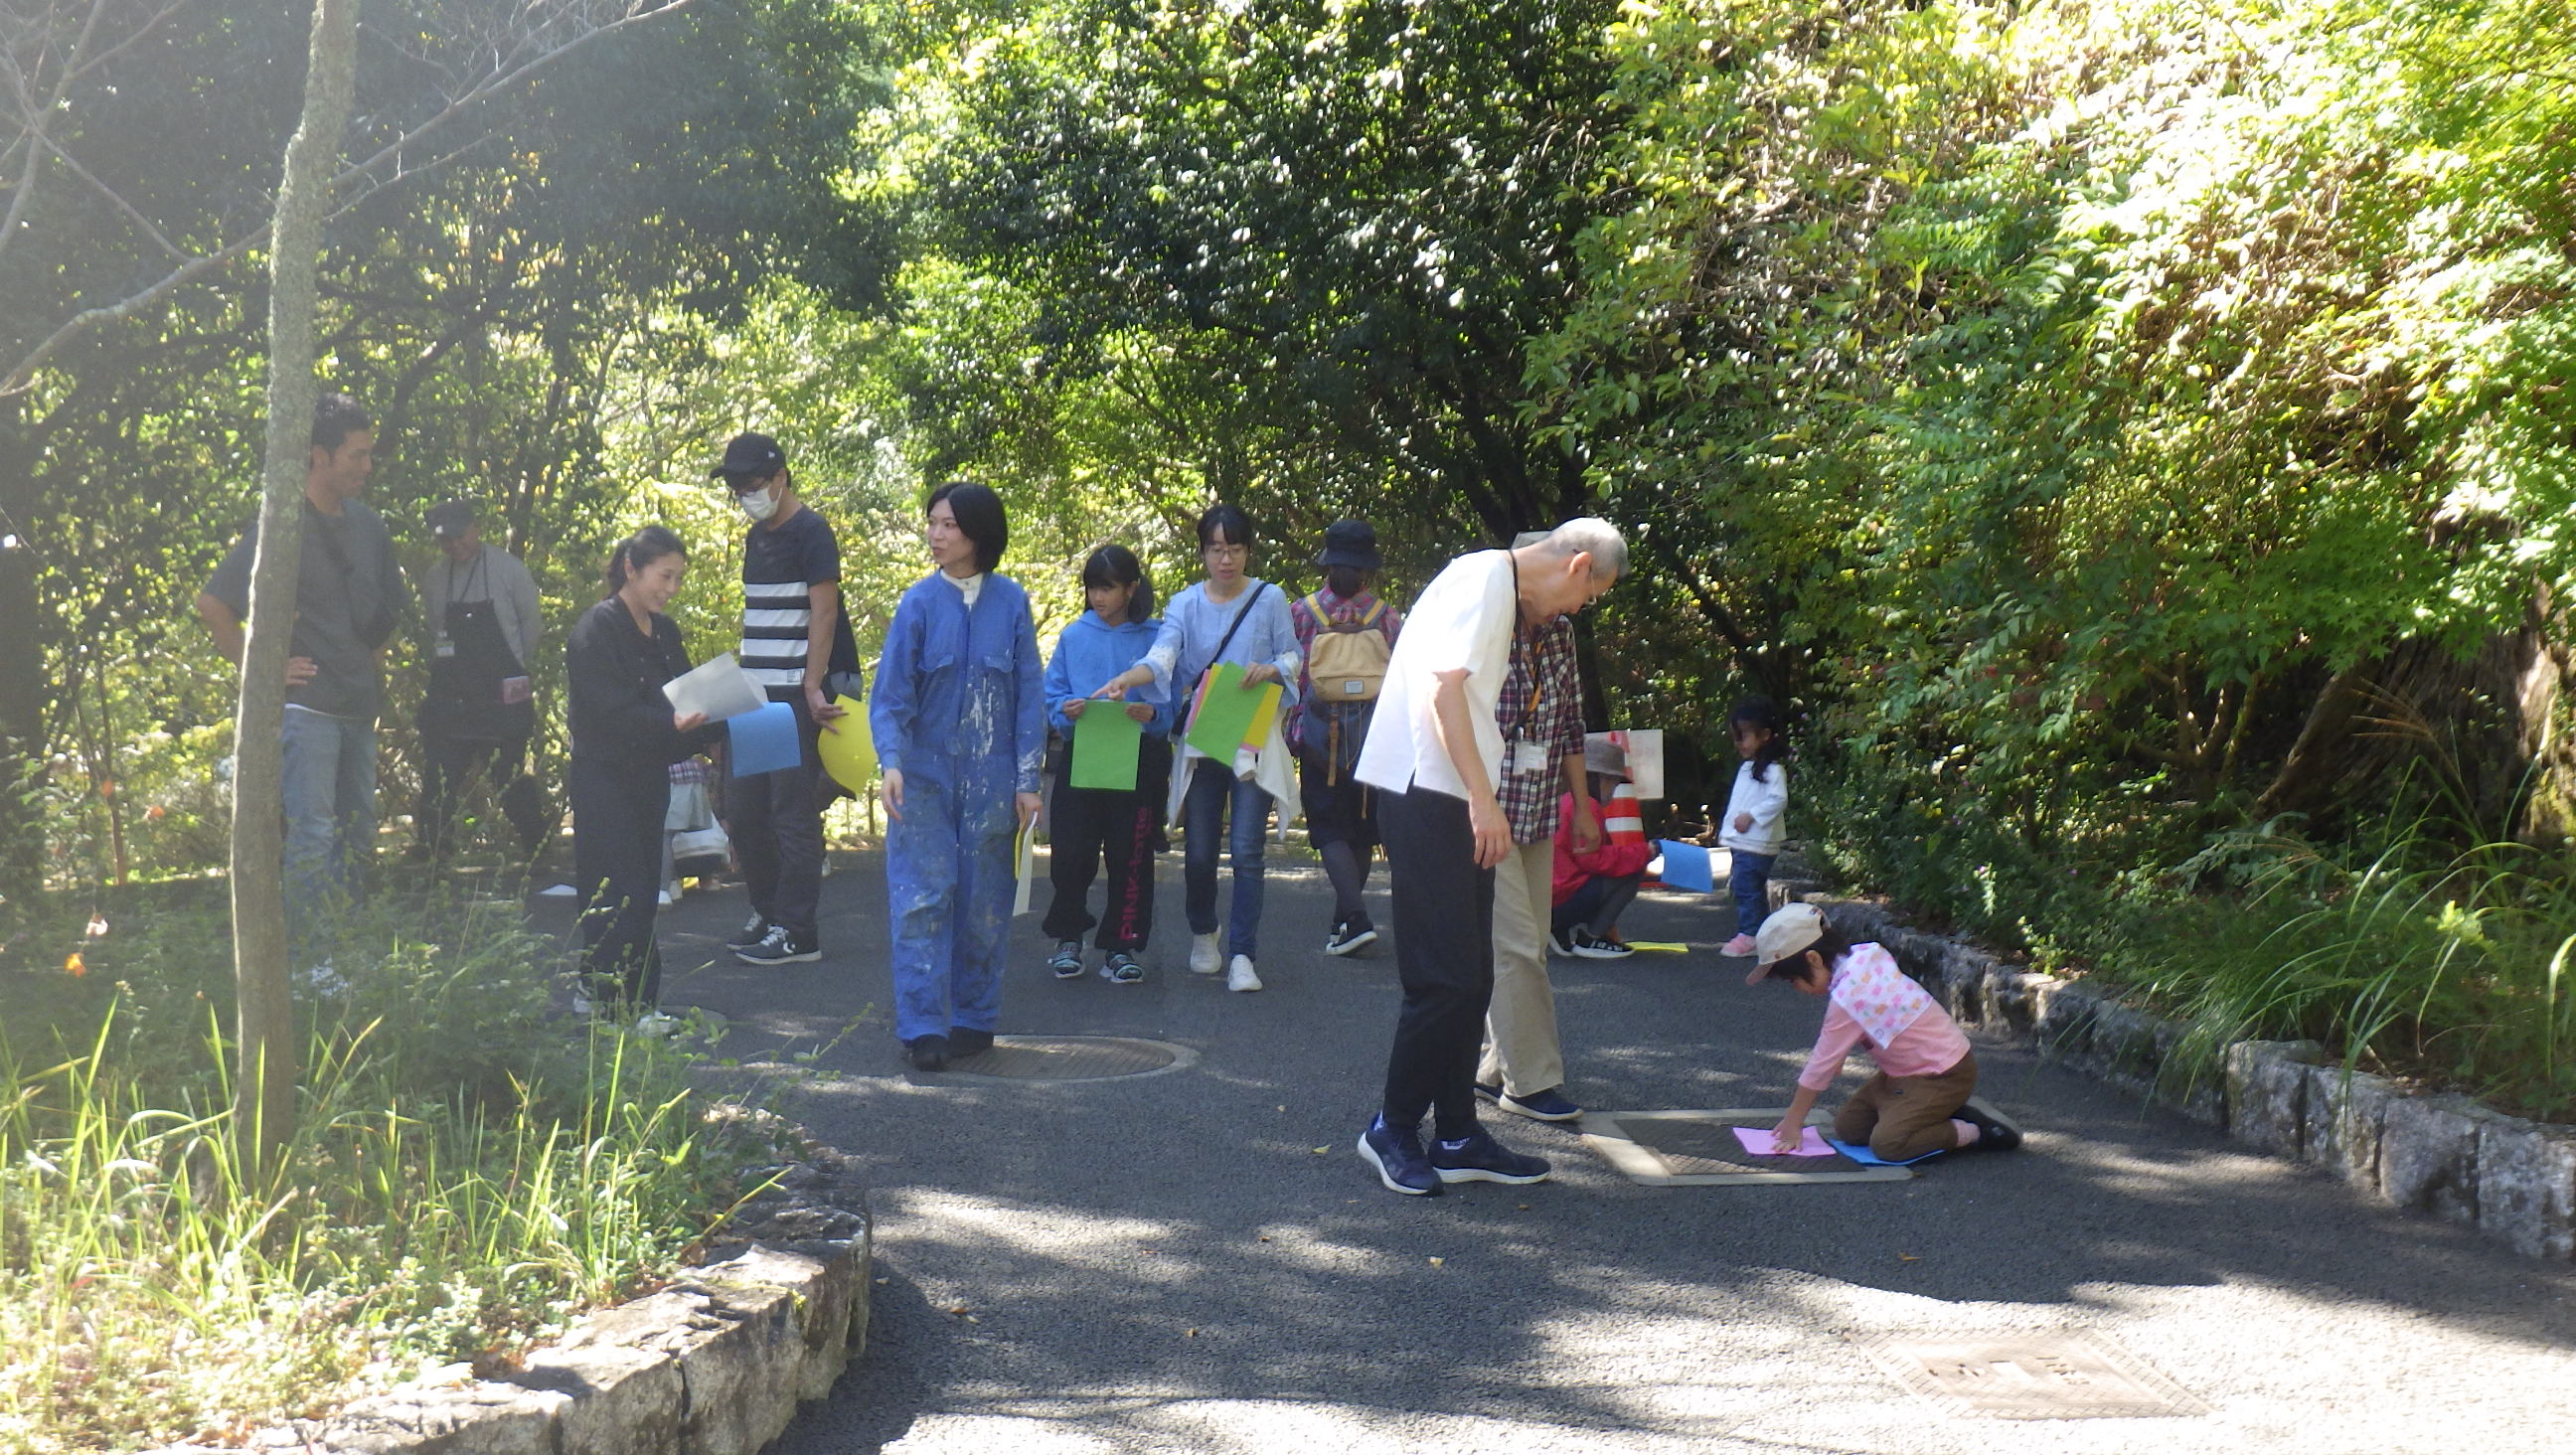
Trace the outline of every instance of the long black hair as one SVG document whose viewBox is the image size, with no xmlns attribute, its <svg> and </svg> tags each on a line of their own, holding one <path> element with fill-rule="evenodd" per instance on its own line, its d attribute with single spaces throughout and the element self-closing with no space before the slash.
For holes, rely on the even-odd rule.
<svg viewBox="0 0 2576 1455">
<path fill-rule="evenodd" d="M 1136 556 L 1123 545 L 1107 542 L 1090 553 L 1081 569 L 1080 580 L 1085 588 L 1132 585 L 1136 588 L 1126 608 L 1126 620 L 1130 623 L 1142 622 L 1153 618 L 1155 602 L 1153 588 Z"/>
<path fill-rule="evenodd" d="M 943 500 L 948 502 L 960 530 L 974 543 L 978 571 L 989 572 L 997 568 L 1003 558 L 1009 535 L 1006 514 L 999 495 L 988 486 L 968 481 L 951 481 L 936 488 L 924 503 L 925 518 Z"/>
<path fill-rule="evenodd" d="M 1729 732 L 1732 737 L 1739 727 L 1748 726 L 1766 730 L 1769 736 L 1752 761 L 1752 776 L 1755 782 L 1766 781 L 1767 769 L 1787 756 L 1787 743 L 1776 706 L 1766 696 L 1752 695 L 1739 700 L 1729 714 Z"/>
<path fill-rule="evenodd" d="M 648 525 L 637 530 L 614 548 L 604 570 L 604 578 L 608 595 L 615 595 L 630 578 L 658 560 L 670 555 L 686 556 L 685 545 L 676 533 L 660 525 Z"/>
</svg>

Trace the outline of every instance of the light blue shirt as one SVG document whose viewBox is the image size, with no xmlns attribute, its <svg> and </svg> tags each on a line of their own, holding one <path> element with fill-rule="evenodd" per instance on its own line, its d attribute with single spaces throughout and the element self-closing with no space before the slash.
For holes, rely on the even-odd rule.
<svg viewBox="0 0 2576 1455">
<path fill-rule="evenodd" d="M 1291 624 L 1288 596 L 1256 578 L 1248 578 L 1242 592 L 1223 604 L 1208 599 L 1202 582 L 1186 587 L 1168 604 L 1158 638 L 1142 660 L 1154 670 L 1154 686 L 1173 703 L 1177 714 L 1187 715 L 1180 705 L 1194 695 L 1202 675 L 1220 661 L 1246 665 L 1265 661 L 1278 669 L 1282 683 L 1282 708 L 1295 704 L 1303 658 Z M 1219 658 L 1216 649 L 1250 601 L 1249 612 Z"/>
</svg>

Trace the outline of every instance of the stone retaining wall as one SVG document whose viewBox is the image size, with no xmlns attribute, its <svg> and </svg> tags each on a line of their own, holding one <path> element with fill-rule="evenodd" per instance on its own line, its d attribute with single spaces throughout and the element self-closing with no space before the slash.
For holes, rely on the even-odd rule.
<svg viewBox="0 0 2576 1455">
<path fill-rule="evenodd" d="M 2124 1004 L 2114 992 L 2087 982 L 2028 972 L 1970 944 L 1906 927 L 1881 906 L 1833 898 L 1797 881 L 1773 880 L 1771 902 L 1811 901 L 1847 938 L 1879 942 L 1966 1027 L 2035 1039 L 2044 1055 L 2161 1103 L 2262 1149 L 2319 1166 L 2382 1204 L 2416 1210 L 2475 1227 L 2526 1255 L 2558 1261 L 2576 1260 L 2576 1130 L 2504 1115 L 2461 1095 L 2411 1093 L 2380 1077 L 2326 1065 L 2315 1042 L 2240 1042 L 2226 1048 L 2223 1073 L 2190 1085 L 2163 1073 L 2186 1029 L 2178 1023 Z"/>
<path fill-rule="evenodd" d="M 862 1183 L 845 1158 L 820 1149 L 780 1172 L 777 1186 L 747 1204 L 704 1265 L 689 1267 L 656 1294 L 584 1317 L 558 1343 L 530 1353 L 516 1370 L 481 1379 L 462 1364 L 398 1389 L 359 1399 L 331 1416 L 265 1431 L 239 1449 L 319 1455 L 753 1455 L 784 1431 L 800 1401 L 821 1398 L 866 1345 L 871 1287 L 872 1231 Z M 223 1455 L 204 1446 L 173 1446 L 152 1455 Z"/>
</svg>

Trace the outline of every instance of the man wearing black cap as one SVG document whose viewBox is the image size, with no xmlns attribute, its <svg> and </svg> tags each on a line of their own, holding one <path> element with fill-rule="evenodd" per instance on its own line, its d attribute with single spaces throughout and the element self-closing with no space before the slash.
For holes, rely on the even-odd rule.
<svg viewBox="0 0 2576 1455">
<path fill-rule="evenodd" d="M 1361 901 L 1378 838 L 1372 790 L 1357 780 L 1355 769 L 1403 618 L 1370 590 L 1382 561 L 1371 524 L 1347 518 L 1329 526 L 1315 564 L 1326 570 L 1326 586 L 1291 604 L 1290 623 L 1304 661 L 1298 695 L 1283 733 L 1298 755 L 1301 799 L 1311 844 L 1322 858 L 1335 894 L 1335 918 L 1324 949 L 1335 956 L 1351 955 L 1374 943 L 1379 936 Z"/>
<path fill-rule="evenodd" d="M 764 433 L 742 433 L 730 441 L 712 476 L 726 483 L 750 524 L 743 552 L 744 609 L 738 661 L 774 700 L 794 707 L 803 749 L 797 765 L 733 780 L 729 799 L 734 840 L 753 908 L 742 935 L 728 946 L 745 963 L 770 965 L 820 960 L 817 918 L 823 851 L 821 815 L 830 795 L 816 743 L 844 712 L 833 703 L 836 695 L 862 695 L 855 641 L 840 598 L 841 563 L 837 540 L 828 524 L 798 500 L 783 449 Z"/>
<path fill-rule="evenodd" d="M 441 553 L 419 582 L 424 614 L 432 635 L 429 684 L 419 717 L 421 790 L 411 858 L 437 860 L 451 849 L 449 826 L 455 798 L 476 772 L 487 771 L 505 784 L 503 807 L 527 852 L 539 847 L 545 827 L 535 787 L 518 773 L 535 723 L 528 663 L 534 662 L 542 620 L 538 590 L 529 571 L 514 555 L 482 541 L 477 508 L 469 500 L 451 499 L 431 508 L 426 516 Z"/>
</svg>

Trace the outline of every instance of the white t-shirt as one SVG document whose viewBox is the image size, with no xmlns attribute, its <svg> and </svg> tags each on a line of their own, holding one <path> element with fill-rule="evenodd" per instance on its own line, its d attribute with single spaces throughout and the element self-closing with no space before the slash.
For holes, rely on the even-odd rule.
<svg viewBox="0 0 2576 1455">
<path fill-rule="evenodd" d="M 1463 799 L 1469 796 L 1438 734 L 1433 715 L 1437 673 L 1463 669 L 1468 716 L 1490 789 L 1499 786 L 1505 750 L 1496 713 L 1518 620 L 1514 565 L 1509 551 L 1486 550 L 1455 558 L 1429 585 L 1409 609 L 1383 678 L 1378 704 L 1355 771 L 1360 781 L 1396 794 L 1419 786 Z"/>
</svg>

